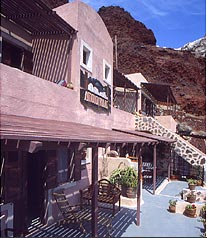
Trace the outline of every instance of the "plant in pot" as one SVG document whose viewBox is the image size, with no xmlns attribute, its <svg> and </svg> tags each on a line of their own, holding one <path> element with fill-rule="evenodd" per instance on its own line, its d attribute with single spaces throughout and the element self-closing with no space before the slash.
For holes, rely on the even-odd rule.
<svg viewBox="0 0 207 238">
<path fill-rule="evenodd" d="M 123 171 L 124 170 L 120 168 L 116 168 L 118 169 L 113 170 L 110 176 L 109 181 L 117 186 L 121 191 L 121 178 Z"/>
<path fill-rule="evenodd" d="M 121 175 L 121 181 L 122 191 L 122 195 L 127 197 L 130 198 L 136 198 L 137 190 L 138 174 L 137 170 L 136 170 L 132 167 L 126 167 L 126 168 L 122 170 Z"/>
<path fill-rule="evenodd" d="M 191 191 L 187 196 L 187 202 L 191 203 L 195 203 L 196 199 L 196 193 L 195 195 L 193 191 Z"/>
<path fill-rule="evenodd" d="M 206 204 L 205 204 L 201 207 L 199 215 L 200 219 L 198 221 L 202 222 L 203 224 L 204 229 L 204 233 L 206 233 Z"/>
<path fill-rule="evenodd" d="M 197 185 L 196 183 L 197 186 L 202 186 L 203 185 L 203 181 L 202 174 L 200 174 L 196 177 L 197 181 Z"/>
<path fill-rule="evenodd" d="M 197 186 L 197 180 L 192 178 L 188 179 L 187 178 L 188 185 L 190 190 L 195 190 L 196 184 Z"/>
<path fill-rule="evenodd" d="M 186 206 L 184 211 L 184 215 L 189 216 L 187 217 L 192 217 L 192 218 L 196 217 L 196 205 L 194 204 L 189 204 L 187 205 Z"/>
<path fill-rule="evenodd" d="M 175 171 L 174 169 L 171 175 L 170 174 L 170 179 L 173 180 L 179 180 L 180 178 L 179 172 L 178 172 L 176 168 Z"/>
<path fill-rule="evenodd" d="M 176 209 L 177 200 L 169 200 L 169 212 L 175 213 Z"/>
</svg>

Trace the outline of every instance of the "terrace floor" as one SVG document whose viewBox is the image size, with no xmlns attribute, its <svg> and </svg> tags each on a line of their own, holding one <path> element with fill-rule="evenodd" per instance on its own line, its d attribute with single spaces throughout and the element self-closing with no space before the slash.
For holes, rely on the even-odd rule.
<svg viewBox="0 0 207 238">
<path fill-rule="evenodd" d="M 112 225 L 113 229 L 110 231 L 111 237 L 201 237 L 203 230 L 203 224 L 198 221 L 199 217 L 193 218 L 186 217 L 182 214 L 168 212 L 169 200 L 173 198 L 180 199 L 179 193 L 183 188 L 187 188 L 187 182 L 181 181 L 173 181 L 168 183 L 164 189 L 159 194 L 155 195 L 144 189 L 142 193 L 143 199 L 143 203 L 141 206 L 141 219 L 140 226 L 136 226 L 136 202 L 134 206 L 127 207 L 122 206 L 120 211 L 116 213 L 115 217 L 113 218 Z M 55 224 L 48 226 L 40 226 L 37 221 L 36 226 L 36 231 L 28 237 L 90 237 L 90 221 L 85 227 L 88 232 L 88 235 L 83 235 L 78 227 L 73 225 L 61 225 Z M 104 226 L 98 226 L 98 237 L 109 237 L 109 236 Z M 33 226 L 35 226 L 34 222 Z"/>
</svg>

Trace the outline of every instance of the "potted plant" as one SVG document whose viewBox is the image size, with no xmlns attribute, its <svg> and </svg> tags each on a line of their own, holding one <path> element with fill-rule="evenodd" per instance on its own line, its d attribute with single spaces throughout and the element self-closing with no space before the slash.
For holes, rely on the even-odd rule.
<svg viewBox="0 0 207 238">
<path fill-rule="evenodd" d="M 177 200 L 169 200 L 169 211 L 173 213 L 175 213 L 176 209 Z"/>
<path fill-rule="evenodd" d="M 178 172 L 176 168 L 175 171 L 174 169 L 171 175 L 170 174 L 170 179 L 173 180 L 179 180 L 180 178 L 179 172 Z"/>
<path fill-rule="evenodd" d="M 198 221 L 202 222 L 204 227 L 204 232 L 206 232 L 206 204 L 204 204 L 201 208 L 199 215 L 200 219 Z"/>
<path fill-rule="evenodd" d="M 197 180 L 192 178 L 188 179 L 187 178 L 188 185 L 190 190 L 195 190 L 196 184 L 197 186 Z"/>
<path fill-rule="evenodd" d="M 187 217 L 192 217 L 192 218 L 196 217 L 196 205 L 194 204 L 189 204 L 187 205 L 186 206 L 184 211 L 184 215 L 189 216 Z"/>
<path fill-rule="evenodd" d="M 109 179 L 110 182 L 116 185 L 120 188 L 121 188 L 122 194 L 124 196 L 130 198 L 135 198 L 137 193 L 138 171 L 134 169 L 135 168 L 128 166 L 130 167 L 122 168 L 118 168 L 113 171 Z"/>
<path fill-rule="evenodd" d="M 123 169 L 119 168 L 118 168 L 114 170 L 113 170 L 110 176 L 109 181 L 114 184 L 121 189 L 121 178 Z"/>
<path fill-rule="evenodd" d="M 136 170 L 132 167 L 128 167 L 122 170 L 121 181 L 122 191 L 122 195 L 127 197 L 130 198 L 135 198 L 137 193 L 137 186 L 138 178 L 138 174 L 137 170 Z"/>
<path fill-rule="evenodd" d="M 202 186 L 203 182 L 203 180 L 202 175 L 198 175 L 197 178 L 197 184 L 195 185 L 199 186 Z"/>
<path fill-rule="evenodd" d="M 195 203 L 196 199 L 196 196 L 192 190 L 187 196 L 187 202 L 191 203 Z"/>
</svg>

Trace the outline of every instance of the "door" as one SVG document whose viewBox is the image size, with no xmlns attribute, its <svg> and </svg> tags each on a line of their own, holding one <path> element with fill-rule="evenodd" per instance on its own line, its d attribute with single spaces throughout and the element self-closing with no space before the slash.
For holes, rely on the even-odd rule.
<svg viewBox="0 0 207 238">
<path fill-rule="evenodd" d="M 34 219 L 39 218 L 41 222 L 43 222 L 44 212 L 45 189 L 44 187 L 45 181 L 45 172 L 46 160 L 45 151 L 39 151 L 35 153 L 28 153 L 27 166 L 27 182 L 28 180 L 27 187 L 27 206 L 28 226 L 29 226 Z"/>
</svg>

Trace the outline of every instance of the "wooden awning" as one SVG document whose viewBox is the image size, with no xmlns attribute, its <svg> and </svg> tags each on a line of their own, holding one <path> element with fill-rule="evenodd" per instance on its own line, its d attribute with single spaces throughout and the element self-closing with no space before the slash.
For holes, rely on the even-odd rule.
<svg viewBox="0 0 207 238">
<path fill-rule="evenodd" d="M 76 30 L 65 21 L 44 3 L 43 1 L 39 0 L 2 0 L 1 3 L 1 15 L 5 17 L 6 19 L 19 25 L 25 29 L 33 35 L 52 35 L 61 34 L 70 35 L 76 33 Z"/>
<path fill-rule="evenodd" d="M 113 86 L 115 87 L 119 87 L 123 88 L 132 89 L 136 91 L 140 90 L 139 89 L 139 87 L 138 87 L 130 80 L 126 77 L 122 73 L 115 69 L 113 71 Z"/>
<path fill-rule="evenodd" d="M 87 125 L 72 122 L 68 122 L 53 120 L 41 119 L 10 115 L 1 115 L 1 120 L 0 133 L 1 139 L 31 140 L 32 141 L 49 141 L 70 142 L 93 143 L 105 144 L 108 143 L 134 143 L 132 144 L 144 143 L 148 144 L 153 143 L 158 143 L 157 139 L 146 138 L 142 136 L 138 136 L 124 133 L 107 129 L 104 129 Z"/>
<path fill-rule="evenodd" d="M 172 92 L 171 88 L 169 84 L 165 84 L 151 83 L 141 83 L 141 86 L 142 90 L 146 91 L 148 95 L 150 95 L 156 100 L 160 103 L 165 103 L 163 104 L 169 103 L 174 105 L 178 103 L 177 102 Z"/>
<path fill-rule="evenodd" d="M 148 133 L 135 130 L 124 130 L 118 129 L 114 129 L 112 130 L 117 131 L 125 133 L 132 135 L 137 135 L 137 136 L 146 138 L 159 141 L 159 142 L 170 143 L 174 143 L 176 140 L 166 137 L 162 136 L 155 135 Z"/>
</svg>

